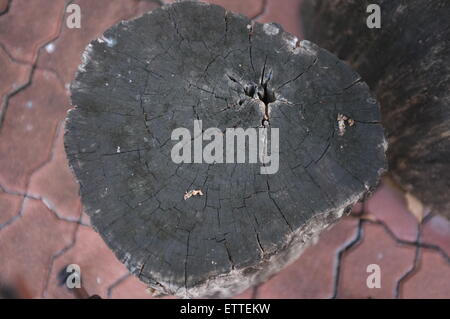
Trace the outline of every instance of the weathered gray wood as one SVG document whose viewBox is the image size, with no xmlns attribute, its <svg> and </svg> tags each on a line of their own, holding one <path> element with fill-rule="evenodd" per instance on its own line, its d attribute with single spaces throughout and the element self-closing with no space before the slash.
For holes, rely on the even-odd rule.
<svg viewBox="0 0 450 319">
<path fill-rule="evenodd" d="M 379 106 L 357 74 L 330 53 L 307 41 L 299 41 L 276 25 L 253 23 L 245 17 L 225 11 L 222 7 L 194 2 L 182 2 L 157 9 L 136 20 L 119 24 L 106 31 L 102 39 L 91 42 L 84 54 L 84 61 L 71 87 L 74 109 L 69 113 L 66 125 L 65 143 L 68 159 L 79 181 L 82 200 L 95 228 L 123 263 L 140 279 L 161 292 L 185 297 L 230 296 L 266 279 L 298 256 L 314 236 L 333 223 L 370 189 L 375 186 L 385 165 L 385 145 L 383 129 L 379 122 Z M 203 128 L 260 127 L 268 115 L 268 126 L 280 129 L 280 167 L 277 174 L 260 175 L 260 164 L 174 164 L 171 159 L 171 131 L 178 127 L 192 128 L 194 119 L 203 119 Z M 201 189 L 204 195 L 184 199 L 185 191 Z M 339 126 L 338 115 L 347 116 L 345 133 Z"/>
<path fill-rule="evenodd" d="M 397 181 L 408 191 L 414 194 L 435 211 L 450 218 L 450 0 L 414 0 L 402 1 L 396 0 L 356 1 L 338 0 L 322 1 L 308 0 L 303 3 L 302 13 L 306 38 L 311 40 L 334 53 L 340 58 L 346 60 L 354 67 L 373 90 L 381 104 L 383 123 L 386 129 L 389 143 L 388 157 L 390 170 Z M 381 5 L 381 29 L 369 29 L 366 25 L 366 18 L 370 15 L 365 11 L 369 3 Z"/>
</svg>

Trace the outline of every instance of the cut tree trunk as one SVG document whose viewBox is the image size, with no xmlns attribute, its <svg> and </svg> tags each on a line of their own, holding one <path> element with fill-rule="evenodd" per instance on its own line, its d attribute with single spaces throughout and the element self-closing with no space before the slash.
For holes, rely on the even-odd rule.
<svg viewBox="0 0 450 319">
<path fill-rule="evenodd" d="M 225 11 L 222 7 L 195 2 L 181 2 L 157 9 L 135 20 L 121 23 L 106 31 L 102 38 L 92 42 L 85 50 L 82 64 L 71 87 L 73 108 L 66 122 L 65 145 L 69 161 L 79 182 L 82 201 L 94 227 L 120 260 L 140 279 L 160 292 L 185 297 L 221 297 L 234 295 L 266 279 L 299 256 L 303 249 L 324 229 L 339 219 L 357 201 L 376 185 L 385 166 L 385 139 L 380 121 L 379 105 L 356 73 L 330 53 L 307 41 L 299 41 L 276 25 L 254 23 L 245 17 Z M 275 141 L 274 129 L 279 129 L 279 170 L 273 174 L 261 173 L 261 163 L 196 163 L 175 164 L 171 156 L 173 146 L 178 142 L 171 139 L 172 130 L 180 127 L 193 131 L 194 120 L 202 120 L 203 130 L 214 127 L 223 132 L 230 128 L 258 128 L 267 133 L 259 142 L 259 148 Z M 256 146 L 246 143 L 246 155 Z"/>
<path fill-rule="evenodd" d="M 382 121 L 386 130 L 389 143 L 388 158 L 389 168 L 397 182 L 428 205 L 436 212 L 450 218 L 450 0 L 419 0 L 397 1 L 388 0 L 364 1 L 330 0 L 324 1 L 308 0 L 303 3 L 302 9 L 305 37 L 336 54 L 340 59 L 347 60 L 359 73 L 376 95 L 381 105 Z M 369 29 L 366 24 L 367 16 L 366 9 L 369 4 L 378 4 L 381 9 L 381 29 Z"/>
</svg>

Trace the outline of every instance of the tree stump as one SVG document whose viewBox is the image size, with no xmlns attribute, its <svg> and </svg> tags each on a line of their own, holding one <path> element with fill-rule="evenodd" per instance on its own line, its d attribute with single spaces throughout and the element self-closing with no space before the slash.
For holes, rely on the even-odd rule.
<svg viewBox="0 0 450 319">
<path fill-rule="evenodd" d="M 260 24 L 216 6 L 197 2 L 181 2 L 156 9 L 135 20 L 122 22 L 106 31 L 101 38 L 90 43 L 83 55 L 83 62 L 71 87 L 73 109 L 69 112 L 66 124 L 65 147 L 70 164 L 79 182 L 82 201 L 94 227 L 120 260 L 141 280 L 162 293 L 186 297 L 223 297 L 233 295 L 266 279 L 299 256 L 302 250 L 324 229 L 332 224 L 369 190 L 375 186 L 385 166 L 385 142 L 377 103 L 357 74 L 330 53 L 307 41 L 299 41 L 275 24 Z M 201 120 L 204 134 L 212 127 L 226 133 L 229 128 L 255 129 L 266 134 L 259 138 L 259 149 L 270 146 L 271 154 L 279 153 L 279 168 L 274 174 L 262 171 L 269 165 L 245 161 L 205 163 L 198 153 L 193 154 L 194 161 L 176 164 L 171 154 L 177 141 L 172 139 L 172 132 L 179 127 L 195 131 L 194 120 Z M 249 153 L 255 147 L 249 138 L 242 150 Z M 278 145 L 272 144 L 274 128 L 278 129 Z M 195 144 L 202 133 L 191 138 Z"/>
<path fill-rule="evenodd" d="M 390 171 L 398 183 L 415 195 L 437 212 L 450 218 L 450 110 L 449 106 L 450 96 L 450 2 L 446 0 L 417 0 L 401 1 L 379 0 L 352 1 L 340 0 L 325 1 L 307 0 L 302 7 L 302 18 L 306 37 L 334 53 L 340 58 L 346 60 L 354 67 L 373 90 L 380 102 L 383 121 L 390 147 L 387 153 Z M 379 4 L 381 11 L 381 29 L 369 29 L 366 24 L 366 20 L 369 15 L 366 11 L 368 4 Z"/>
</svg>

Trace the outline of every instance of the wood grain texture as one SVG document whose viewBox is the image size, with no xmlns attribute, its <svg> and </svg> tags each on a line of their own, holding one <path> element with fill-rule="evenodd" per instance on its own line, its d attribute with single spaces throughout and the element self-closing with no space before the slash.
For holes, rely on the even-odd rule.
<svg viewBox="0 0 450 319">
<path fill-rule="evenodd" d="M 95 229 L 130 271 L 152 287 L 164 293 L 187 297 L 222 297 L 236 294 L 272 275 L 297 257 L 306 246 L 324 229 L 333 223 L 370 189 L 376 185 L 385 165 L 385 142 L 378 104 L 357 74 L 330 53 L 307 41 L 299 41 L 276 25 L 254 23 L 244 16 L 225 11 L 222 7 L 195 2 L 181 2 L 157 9 L 135 20 L 121 23 L 106 31 L 101 39 L 91 42 L 84 54 L 84 60 L 71 87 L 74 109 L 69 112 L 66 124 L 65 147 L 70 164 L 79 182 L 82 201 Z M 267 112 L 271 128 L 280 128 L 280 169 L 275 175 L 260 175 L 260 164 L 175 164 L 171 159 L 171 131 L 179 127 L 192 128 L 194 119 L 202 119 L 204 128 L 260 127 Z M 338 114 L 342 114 L 356 121 L 340 135 Z M 184 197 L 185 191 L 202 190 L 203 196 Z M 273 98 L 265 99 L 256 93 L 273 91 Z"/>
<path fill-rule="evenodd" d="M 413 193 L 436 212 L 450 218 L 450 45 L 450 2 L 445 0 L 423 0 L 393 1 L 387 0 L 367 1 L 349 1 L 345 0 L 317 1 L 308 0 L 303 3 L 302 14 L 306 38 L 317 43 L 332 52 L 355 68 L 372 89 L 380 102 L 383 122 L 389 142 L 388 158 L 389 168 L 397 182 L 401 184 L 406 190 Z M 381 29 L 369 29 L 366 25 L 366 9 L 369 3 L 378 4 L 381 9 Z"/>
</svg>

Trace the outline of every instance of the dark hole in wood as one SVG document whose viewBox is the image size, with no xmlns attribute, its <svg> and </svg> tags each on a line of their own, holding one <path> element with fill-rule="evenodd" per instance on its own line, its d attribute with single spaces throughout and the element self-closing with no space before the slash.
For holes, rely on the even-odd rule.
<svg viewBox="0 0 450 319">
<path fill-rule="evenodd" d="M 256 90 L 256 85 L 252 84 L 248 85 L 244 88 L 244 90 L 245 94 L 248 96 L 253 98 L 255 94 Z"/>
<path fill-rule="evenodd" d="M 267 83 L 262 84 L 263 90 L 262 92 L 258 92 L 259 99 L 267 106 L 269 104 L 276 101 L 275 94 L 273 90 L 269 88 Z"/>
</svg>

